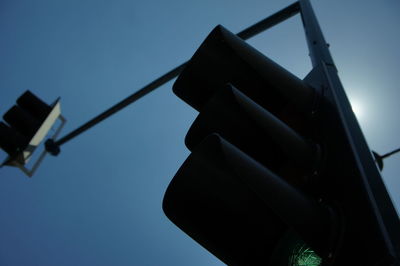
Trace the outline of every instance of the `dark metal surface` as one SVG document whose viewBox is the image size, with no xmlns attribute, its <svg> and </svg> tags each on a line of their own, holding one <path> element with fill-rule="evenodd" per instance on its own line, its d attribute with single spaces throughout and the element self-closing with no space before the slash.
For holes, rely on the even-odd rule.
<svg viewBox="0 0 400 266">
<path fill-rule="evenodd" d="M 300 113 L 304 113 L 310 111 L 315 97 L 315 90 L 307 85 L 300 79 L 260 52 L 223 26 L 219 25 L 214 28 L 196 51 L 185 68 L 177 79 L 173 86 L 173 90 L 175 94 L 198 111 L 200 111 L 204 105 L 217 90 L 229 83 L 275 115 L 280 112 L 289 105 L 296 109 Z M 300 114 L 296 116 L 299 119 L 303 118 Z"/>
<path fill-rule="evenodd" d="M 328 46 L 322 33 L 321 29 L 314 13 L 309 0 L 299 0 L 301 16 L 305 32 L 307 42 L 313 67 L 315 67 L 321 63 L 321 61 L 328 65 L 335 67 L 332 57 L 329 51 Z"/>
<path fill-rule="evenodd" d="M 333 155 L 334 156 L 342 156 L 354 159 L 355 169 L 348 169 L 350 173 L 343 173 L 344 176 L 332 177 L 338 179 L 337 186 L 343 188 L 342 193 L 347 193 L 343 198 L 350 201 L 354 198 L 354 202 L 360 203 L 360 205 L 349 208 L 352 204 L 351 202 L 346 206 L 349 218 L 355 220 L 354 225 L 350 224 L 347 226 L 354 226 L 354 230 L 358 230 L 357 226 L 361 228 L 365 227 L 365 235 L 360 235 L 360 239 L 358 239 L 358 246 L 353 246 L 353 252 L 359 247 L 364 246 L 364 258 L 372 256 L 374 252 L 380 252 L 384 249 L 388 254 L 383 255 L 391 257 L 398 262 L 400 251 L 400 225 L 399 218 L 384 184 L 381 176 L 376 166 L 370 150 L 359 126 L 343 87 L 338 76 L 337 71 L 329 51 L 328 47 L 311 6 L 308 0 L 300 0 L 301 13 L 310 53 L 311 58 L 314 69 L 319 72 L 321 77 L 318 81 L 322 88 L 326 90 L 326 99 L 333 108 L 340 120 L 338 132 L 342 131 L 345 138 L 348 143 L 349 149 L 343 152 L 351 154 Z M 376 236 L 378 238 L 382 238 L 384 247 L 378 246 L 379 240 L 375 238 L 376 243 L 367 242 L 369 233 Z M 345 187 L 351 184 L 358 185 L 360 192 L 354 191 L 349 191 Z M 352 247 L 344 247 L 350 249 L 347 251 L 351 253 Z M 331 121 L 322 122 L 326 124 L 332 123 Z M 365 198 L 364 202 L 357 200 Z M 376 250 L 370 250 L 375 246 Z M 379 233 L 373 232 L 376 229 Z M 349 231 L 349 236 L 353 233 Z"/>
<path fill-rule="evenodd" d="M 307 177 L 312 175 L 319 160 L 319 155 L 317 146 L 301 136 L 294 130 L 281 120 L 259 105 L 246 95 L 242 93 L 231 85 L 219 89 L 203 108 L 190 128 L 186 136 L 185 141 L 187 147 L 192 150 L 206 137 L 210 134 L 216 133 L 268 168 L 270 170 L 296 187 L 304 187 L 308 186 Z"/>
<path fill-rule="evenodd" d="M 227 141 L 216 134 L 211 134 L 200 143 L 180 168 L 168 187 L 163 202 L 163 209 L 169 219 L 195 240 L 228 265 L 266 265 L 274 252 L 277 244 L 290 226 L 316 250 L 322 254 L 329 252 L 330 245 L 329 241 L 325 236 L 329 234 L 330 228 L 330 212 L 316 201 L 287 183 L 267 168 Z"/>
</svg>

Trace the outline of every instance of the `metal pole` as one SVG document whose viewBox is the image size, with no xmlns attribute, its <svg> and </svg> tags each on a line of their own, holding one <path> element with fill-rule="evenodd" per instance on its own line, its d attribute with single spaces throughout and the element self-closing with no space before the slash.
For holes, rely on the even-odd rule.
<svg viewBox="0 0 400 266">
<path fill-rule="evenodd" d="M 146 95 L 179 75 L 179 74 L 187 63 L 185 62 L 147 85 L 123 100 L 92 119 L 70 133 L 55 142 L 55 145 L 59 146 L 65 143 L 71 139 L 84 132 L 100 122 L 126 107 L 127 106 Z"/>
<path fill-rule="evenodd" d="M 350 104 L 339 78 L 336 68 L 321 30 L 309 0 L 299 0 L 300 6 L 300 11 L 305 31 L 311 59 L 313 66 L 323 73 L 323 86 L 331 92 L 333 101 L 332 103 L 338 111 L 344 129 L 348 139 L 361 176 L 364 187 L 367 193 L 367 197 L 372 208 L 388 251 L 393 258 L 397 258 L 400 253 L 400 233 L 399 218 L 377 168 L 371 153 Z"/>
<path fill-rule="evenodd" d="M 392 151 L 381 156 L 382 159 L 390 156 L 400 151 L 400 148 L 396 149 Z"/>
<path fill-rule="evenodd" d="M 187 62 L 185 62 L 147 85 L 113 106 L 76 129 L 52 144 L 52 140 L 49 140 L 49 147 L 53 147 L 53 149 L 63 144 L 94 126 L 114 114 L 158 88 L 178 76 L 185 66 Z M 262 32 L 287 19 L 295 15 L 299 12 L 299 6 L 297 1 L 287 7 L 249 27 L 238 33 L 237 35 L 243 39 L 246 40 Z M 54 155 L 55 153 L 50 152 Z"/>
<path fill-rule="evenodd" d="M 311 5 L 308 0 L 300 0 L 299 3 L 300 3 L 301 15 L 306 37 L 311 59 L 313 67 L 316 67 L 322 62 L 327 65 L 335 67 L 334 62 L 328 48 L 328 44 L 326 42 L 316 17 L 314 13 Z"/>
</svg>

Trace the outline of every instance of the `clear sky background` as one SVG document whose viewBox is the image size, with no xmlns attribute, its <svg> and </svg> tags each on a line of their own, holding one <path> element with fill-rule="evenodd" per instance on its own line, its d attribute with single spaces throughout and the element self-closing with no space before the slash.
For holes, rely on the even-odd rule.
<svg viewBox="0 0 400 266">
<path fill-rule="evenodd" d="M 33 178 L 29 179 L 16 169 L 7 167 L 0 169 L 0 265 L 10 266 L 29 265 L 47 266 L 60 265 L 222 265 L 219 261 L 178 229 L 163 215 L 161 204 L 166 187 L 177 170 L 189 153 L 184 145 L 184 136 L 197 113 L 173 95 L 171 82 L 116 115 L 63 146 L 59 157 L 47 157 Z M 237 32 L 294 2 L 283 0 L 255 1 L 225 0 L 218 1 L 148 0 L 144 1 L 106 0 L 0 0 L 0 114 L 9 109 L 20 94 L 29 89 L 49 103 L 61 96 L 64 116 L 69 119 L 62 136 L 189 58 L 214 26 L 222 24 L 233 32 Z M 360 110 L 357 115 L 370 147 L 381 154 L 400 146 L 400 116 L 399 111 L 400 87 L 400 31 L 400 2 L 396 0 L 335 1 L 313 0 L 312 4 L 327 40 L 344 86 L 352 103 Z M 302 79 L 311 69 L 300 17 L 296 17 L 250 40 L 252 45 Z M 383 178 L 398 209 L 400 205 L 400 155 L 386 159 Z M 5 153 L 0 153 L 0 159 L 5 159 Z"/>
</svg>

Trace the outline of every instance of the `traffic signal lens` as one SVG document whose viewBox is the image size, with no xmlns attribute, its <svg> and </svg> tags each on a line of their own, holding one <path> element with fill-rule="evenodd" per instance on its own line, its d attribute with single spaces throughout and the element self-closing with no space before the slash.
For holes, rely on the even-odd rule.
<svg viewBox="0 0 400 266">
<path fill-rule="evenodd" d="M 322 265 L 322 258 L 316 254 L 316 252 L 307 245 L 293 230 L 289 230 L 286 234 L 280 241 L 273 253 L 269 265 L 280 266 L 318 266 Z"/>
<path fill-rule="evenodd" d="M 311 249 L 304 243 L 298 243 L 294 248 L 292 251 L 293 252 L 289 258 L 289 265 L 292 266 L 317 266 L 321 265 L 322 261 L 322 259 Z"/>
</svg>

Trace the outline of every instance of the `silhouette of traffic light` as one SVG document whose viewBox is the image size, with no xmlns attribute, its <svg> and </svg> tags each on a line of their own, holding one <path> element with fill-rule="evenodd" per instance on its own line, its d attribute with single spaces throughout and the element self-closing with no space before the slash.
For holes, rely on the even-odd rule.
<svg viewBox="0 0 400 266">
<path fill-rule="evenodd" d="M 182 99 L 200 112 L 186 136 L 185 143 L 192 153 L 175 176 L 166 193 L 163 206 L 166 214 L 175 224 L 228 265 L 255 265 L 277 261 L 278 246 L 285 239 L 294 238 L 305 243 L 323 257 L 328 257 L 331 248 L 333 225 L 336 215 L 332 208 L 322 204 L 308 192 L 315 185 L 313 181 L 321 160 L 321 149 L 319 144 L 302 135 L 310 130 L 314 100 L 318 97 L 316 90 L 254 49 L 235 35 L 221 26 L 217 26 L 202 44 L 174 84 L 174 92 Z"/>
<path fill-rule="evenodd" d="M 31 176 L 38 165 L 39 159 L 33 170 L 25 169 L 25 164 L 29 161 L 34 151 L 42 141 L 57 119 L 65 121 L 61 116 L 60 104 L 58 100 L 51 105 L 48 105 L 31 92 L 28 90 L 17 99 L 16 104 L 9 109 L 4 115 L 3 118 L 5 122 L 0 122 L 0 146 L 8 155 L 2 166 L 6 165 L 18 167 L 22 170 L 29 176 Z"/>
<path fill-rule="evenodd" d="M 192 153 L 180 168 L 171 182 L 164 196 L 163 209 L 168 218 L 192 238 L 228 265 L 391 265 L 397 253 L 388 241 L 373 198 L 370 185 L 366 183 L 366 170 L 374 179 L 378 173 L 369 150 L 364 148 L 356 152 L 352 145 L 363 140 L 353 138 L 348 133 L 349 128 L 358 134 L 359 129 L 353 114 L 346 114 L 351 122 L 343 120 L 343 113 L 351 110 L 347 98 L 338 96 L 331 86 L 333 81 L 326 78 L 330 65 L 318 64 L 303 81 L 292 74 L 253 48 L 237 36 L 221 26 L 217 26 L 200 46 L 175 82 L 173 90 L 176 95 L 197 110 L 199 114 L 186 135 L 185 143 Z M 368 164 L 360 166 L 360 156 Z M 388 219 L 394 226 L 399 220 Z M 393 226 L 389 229 L 395 232 L 400 231 Z M 380 190 L 380 197 L 385 197 L 384 191 Z M 389 205 L 385 211 L 394 211 Z M 379 188 L 376 178 L 374 184 Z"/>
</svg>

